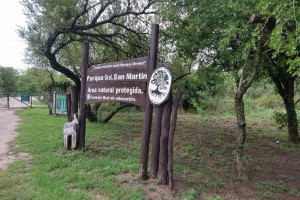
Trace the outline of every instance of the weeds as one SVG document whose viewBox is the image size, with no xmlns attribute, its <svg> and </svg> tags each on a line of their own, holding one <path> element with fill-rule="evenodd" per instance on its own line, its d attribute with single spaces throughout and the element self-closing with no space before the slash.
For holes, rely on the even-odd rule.
<svg viewBox="0 0 300 200">
<path fill-rule="evenodd" d="M 273 181 L 263 181 L 265 182 L 260 182 L 256 185 L 258 197 L 259 195 L 262 198 L 270 198 L 275 194 L 280 193 L 284 193 L 286 189 L 285 188 L 285 187 L 278 183 Z"/>
<path fill-rule="evenodd" d="M 292 188 L 289 192 L 288 194 L 292 196 L 300 197 L 300 190 L 298 189 Z"/>
<path fill-rule="evenodd" d="M 190 191 L 189 189 L 183 198 L 183 200 L 192 200 L 196 198 L 194 197 L 196 197 L 198 193 L 197 190 L 193 189 L 190 189 Z"/>
</svg>

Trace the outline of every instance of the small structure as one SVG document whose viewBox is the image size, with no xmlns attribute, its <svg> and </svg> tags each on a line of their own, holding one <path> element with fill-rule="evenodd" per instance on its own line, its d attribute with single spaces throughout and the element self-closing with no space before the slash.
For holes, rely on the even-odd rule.
<svg viewBox="0 0 300 200">
<path fill-rule="evenodd" d="M 73 120 L 70 122 L 65 123 L 63 128 L 64 140 L 64 146 L 68 149 L 75 149 L 77 146 L 77 139 L 78 125 L 78 121 L 75 113 L 73 116 Z"/>
</svg>

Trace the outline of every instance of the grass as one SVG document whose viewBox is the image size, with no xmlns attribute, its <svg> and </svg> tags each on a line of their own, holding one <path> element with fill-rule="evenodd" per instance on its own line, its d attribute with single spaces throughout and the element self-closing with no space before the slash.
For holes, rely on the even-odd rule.
<svg viewBox="0 0 300 200">
<path fill-rule="evenodd" d="M 148 184 L 143 184 L 135 178 L 139 171 L 142 124 L 143 113 L 135 110 L 129 110 L 119 113 L 107 124 L 87 124 L 86 141 L 86 151 L 68 151 L 63 146 L 63 135 L 62 128 L 67 119 L 63 116 L 49 115 L 47 109 L 27 109 L 17 111 L 23 121 L 17 130 L 21 133 L 14 142 L 14 152 L 27 152 L 33 157 L 28 161 L 20 160 L 11 164 L 7 170 L 0 170 L 0 199 L 76 199 L 147 199 L 147 191 L 154 193 L 160 191 L 158 182 L 154 180 Z M 177 187 L 176 199 L 197 199 L 216 200 L 227 199 L 228 188 L 238 188 L 242 182 L 235 175 L 234 149 L 235 135 L 232 127 L 233 117 L 207 117 L 181 113 L 178 118 L 178 122 L 174 148 L 175 154 L 175 187 Z M 285 185 L 278 182 L 270 177 L 266 178 L 266 173 L 270 172 L 272 166 L 277 159 L 269 156 L 258 156 L 258 146 L 268 152 L 266 140 L 278 136 L 266 134 L 267 130 L 256 127 L 248 129 L 251 133 L 245 149 L 245 162 L 247 166 L 256 166 L 256 175 L 250 183 L 255 190 L 253 198 L 271 198 L 277 195 L 287 195 L 292 198 L 299 197 L 300 188 L 295 187 L 291 190 Z M 285 147 L 283 142 L 277 148 L 278 152 L 284 148 L 286 153 L 298 155 L 296 147 Z M 128 177 L 117 178 L 121 174 L 128 174 L 134 183 L 129 184 Z M 289 175 L 287 181 L 297 181 L 299 177 Z M 259 120 L 252 119 L 250 125 L 256 122 L 259 126 Z M 257 137 L 266 139 L 257 141 Z M 242 195 L 238 192 L 231 195 Z M 237 196 L 243 200 L 245 196 Z"/>
<path fill-rule="evenodd" d="M 259 197 L 264 198 L 272 198 L 274 194 L 279 193 L 284 193 L 286 189 L 285 188 L 284 186 L 276 182 L 272 181 L 265 181 L 257 183 L 256 188 L 257 186 L 257 193 Z"/>
<path fill-rule="evenodd" d="M 18 111 L 18 113 L 23 119 L 23 124 L 17 129 L 22 133 L 15 142 L 19 146 L 16 150 L 30 153 L 32 156 L 31 162 L 26 164 L 22 160 L 11 165 L 7 171 L 3 171 L 3 177 L 0 182 L 0 199 L 11 198 L 19 196 L 23 199 L 90 199 L 89 191 L 94 190 L 99 190 L 107 197 L 113 199 L 117 199 L 121 197 L 125 199 L 140 199 L 143 195 L 143 191 L 138 188 L 134 190 L 123 188 L 116 185 L 116 180 L 115 175 L 123 171 L 130 171 L 134 173 L 138 173 L 139 154 L 139 150 L 135 149 L 138 145 L 132 145 L 131 149 L 126 149 L 121 147 L 117 143 L 113 144 L 115 140 L 118 142 L 125 139 L 118 128 L 120 124 L 114 123 L 104 125 L 101 132 L 98 131 L 99 125 L 93 124 L 88 124 L 87 135 L 87 145 L 88 147 L 86 151 L 68 151 L 63 148 L 62 131 L 63 124 L 66 121 L 64 117 L 49 116 L 46 110 L 34 109 Z M 103 141 L 100 146 L 93 145 L 96 141 Z M 28 192 L 24 194 L 24 187 Z M 20 179 L 20 171 L 23 175 Z"/>
</svg>

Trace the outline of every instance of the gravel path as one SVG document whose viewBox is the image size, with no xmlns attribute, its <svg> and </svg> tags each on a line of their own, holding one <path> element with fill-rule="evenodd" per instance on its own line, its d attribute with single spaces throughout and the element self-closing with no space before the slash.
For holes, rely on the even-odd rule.
<svg viewBox="0 0 300 200">
<path fill-rule="evenodd" d="M 30 155 L 26 153 L 19 153 L 15 154 L 11 151 L 10 146 L 10 142 L 14 140 L 18 135 L 19 133 L 15 131 L 16 128 L 20 119 L 14 114 L 14 111 L 3 108 L 0 108 L 0 138 L 1 136 L 0 143 L 0 169 L 6 169 L 10 163 L 11 163 L 17 159 L 25 159 L 30 158 Z"/>
</svg>

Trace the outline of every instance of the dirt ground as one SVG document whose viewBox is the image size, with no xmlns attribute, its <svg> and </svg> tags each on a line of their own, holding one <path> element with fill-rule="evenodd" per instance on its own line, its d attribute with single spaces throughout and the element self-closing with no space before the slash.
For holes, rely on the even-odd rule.
<svg viewBox="0 0 300 200">
<path fill-rule="evenodd" d="M 1 107 L 0 108 L 0 138 L 1 136 L 0 145 L 0 169 L 5 169 L 7 168 L 9 164 L 18 159 L 26 159 L 30 158 L 30 154 L 20 152 L 16 154 L 12 151 L 10 147 L 10 143 L 17 137 L 18 133 L 16 130 L 18 123 L 20 119 L 15 115 L 13 110 L 9 110 L 5 108 Z"/>
</svg>

